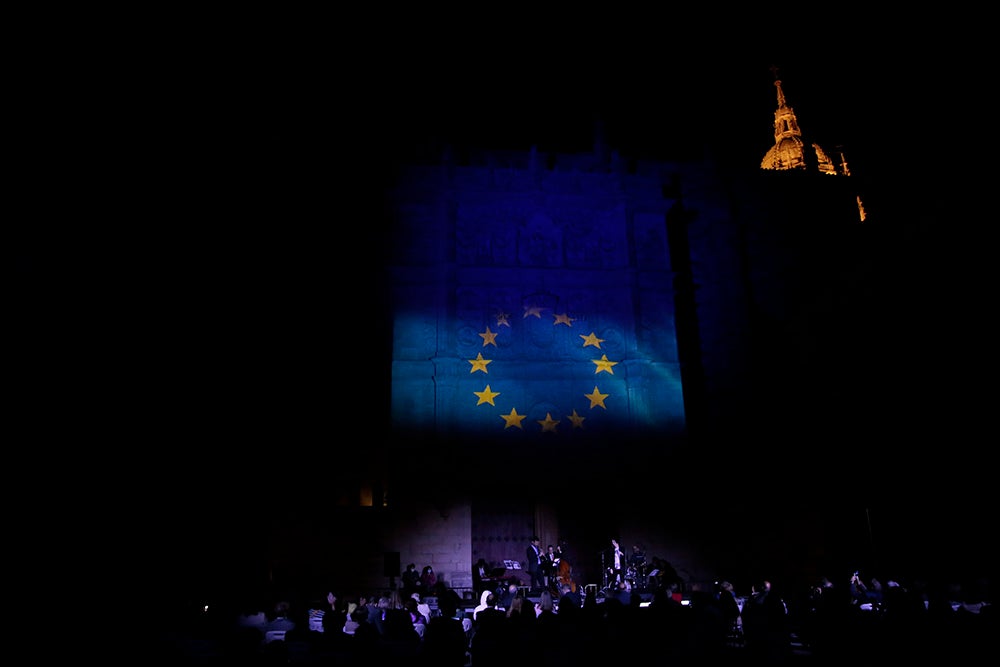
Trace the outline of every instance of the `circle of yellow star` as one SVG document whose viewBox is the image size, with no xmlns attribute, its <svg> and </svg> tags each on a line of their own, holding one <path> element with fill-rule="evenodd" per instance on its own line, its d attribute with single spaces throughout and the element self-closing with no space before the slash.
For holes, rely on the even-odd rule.
<svg viewBox="0 0 1000 667">
<path fill-rule="evenodd" d="M 567 417 L 572 423 L 574 428 L 583 428 L 583 421 L 587 418 L 578 414 L 575 408 L 574 409 L 572 415 L 568 415 Z"/>
<path fill-rule="evenodd" d="M 584 394 L 584 396 L 590 400 L 590 407 L 591 409 L 597 406 L 607 409 L 603 400 L 609 396 L 609 394 L 601 394 L 597 388 L 596 384 L 592 394 Z"/>
<path fill-rule="evenodd" d="M 490 330 L 488 325 L 485 333 L 478 333 L 484 340 L 483 345 L 484 347 L 490 344 L 496 347 L 495 336 L 496 338 L 497 333 Z"/>
<path fill-rule="evenodd" d="M 573 322 L 577 318 L 570 318 L 566 312 L 562 314 L 554 314 L 554 325 L 557 325 L 561 323 L 571 327 Z"/>
<path fill-rule="evenodd" d="M 605 340 L 597 338 L 595 334 L 592 332 L 588 335 L 579 335 L 584 340 L 583 347 L 588 347 L 586 346 L 592 345 L 600 349 L 601 347 L 600 343 Z"/>
<path fill-rule="evenodd" d="M 481 353 L 478 353 L 476 359 L 471 359 L 467 360 L 472 366 L 470 369 L 470 374 L 478 370 L 488 374 L 487 364 L 493 361 L 489 359 L 484 359 Z"/>
<path fill-rule="evenodd" d="M 541 318 L 541 311 L 543 308 L 539 306 L 531 305 L 533 306 L 524 306 L 524 312 L 523 319 L 529 317 L 527 316 L 532 315 L 537 318 Z"/>
<path fill-rule="evenodd" d="M 519 415 L 513 407 L 511 411 L 508 415 L 499 415 L 505 422 L 505 429 L 512 427 L 516 427 L 523 430 L 523 427 L 521 423 L 526 417 L 526 415 Z"/>
<path fill-rule="evenodd" d="M 545 420 L 536 420 L 542 427 L 542 432 L 549 431 L 555 433 L 557 425 L 561 422 L 558 420 L 553 420 L 550 413 L 547 413 Z"/>
<path fill-rule="evenodd" d="M 596 364 L 595 374 L 603 371 L 613 375 L 614 373 L 612 367 L 619 362 L 609 361 L 606 355 L 602 355 L 601 359 L 590 360 Z"/>
<path fill-rule="evenodd" d="M 496 406 L 493 399 L 501 393 L 499 392 L 492 392 L 490 385 L 486 385 L 484 391 L 480 392 L 472 392 L 479 397 L 479 399 L 476 406 L 486 403 Z"/>
</svg>

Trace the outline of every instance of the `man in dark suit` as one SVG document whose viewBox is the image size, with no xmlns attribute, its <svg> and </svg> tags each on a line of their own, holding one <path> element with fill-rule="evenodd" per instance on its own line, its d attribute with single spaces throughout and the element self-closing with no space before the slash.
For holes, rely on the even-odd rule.
<svg viewBox="0 0 1000 667">
<path fill-rule="evenodd" d="M 530 585 L 533 589 L 545 587 L 541 566 L 542 550 L 539 536 L 532 536 L 530 543 L 526 550 L 527 570 L 530 577 Z"/>
</svg>

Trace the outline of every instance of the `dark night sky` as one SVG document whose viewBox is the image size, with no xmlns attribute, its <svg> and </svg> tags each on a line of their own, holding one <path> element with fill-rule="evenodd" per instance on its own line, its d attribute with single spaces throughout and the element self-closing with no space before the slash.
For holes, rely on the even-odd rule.
<svg viewBox="0 0 1000 667">
<path fill-rule="evenodd" d="M 383 33 L 363 51 L 314 49 L 301 44 L 260 54 L 254 65 L 217 91 L 215 77 L 204 78 L 211 95 L 233 95 L 211 125 L 226 137 L 207 151 L 232 173 L 220 176 L 239 212 L 251 219 L 265 209 L 286 221 L 272 228 L 246 228 L 237 216 L 222 227 L 240 230 L 251 253 L 269 253 L 266 262 L 230 257 L 233 262 L 262 268 L 259 286 L 281 286 L 326 283 L 331 270 L 336 282 L 353 286 L 343 297 L 362 310 L 381 297 L 358 290 L 354 260 L 371 252 L 378 263 L 384 225 L 355 223 L 379 197 L 394 161 L 437 156 L 441 146 L 585 151 L 591 148 L 595 118 L 603 121 L 609 144 L 628 157 L 656 159 L 710 155 L 736 169 L 754 170 L 773 141 L 771 129 L 776 102 L 771 65 L 778 67 L 786 96 L 806 133 L 829 150 L 843 145 L 855 177 L 865 184 L 868 211 L 879 225 L 879 265 L 864 307 L 872 312 L 872 350 L 886 349 L 894 366 L 909 374 L 899 382 L 908 390 L 926 385 L 921 401 L 936 412 L 935 392 L 952 405 L 973 392 L 966 384 L 965 364 L 974 362 L 986 293 L 979 286 L 983 274 L 971 250 L 982 247 L 971 172 L 963 161 L 976 156 L 959 127 L 976 124 L 976 65 L 913 30 L 886 43 L 871 22 L 843 17 L 825 33 L 807 30 L 765 40 L 756 34 L 740 38 L 681 39 L 683 21 L 671 28 L 649 27 L 602 40 L 601 33 L 496 25 L 489 30 Z M 325 233 L 312 223 L 316 209 L 341 209 L 334 237 L 340 262 L 329 265 Z M 314 250 L 300 261 L 301 240 Z"/>
</svg>

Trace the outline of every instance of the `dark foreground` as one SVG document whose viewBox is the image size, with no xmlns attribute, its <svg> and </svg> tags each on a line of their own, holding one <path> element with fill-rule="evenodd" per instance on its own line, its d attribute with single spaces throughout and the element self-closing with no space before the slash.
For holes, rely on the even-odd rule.
<svg viewBox="0 0 1000 667">
<path fill-rule="evenodd" d="M 226 625 L 188 624 L 152 633 L 141 663 L 216 666 L 244 665 L 266 667 L 277 665 L 349 667 L 400 661 L 412 667 L 486 667 L 510 663 L 511 659 L 536 661 L 549 667 L 589 664 L 596 657 L 613 659 L 618 663 L 639 660 L 646 664 L 689 664 L 699 660 L 725 665 L 740 662 L 756 664 L 874 665 L 906 660 L 946 664 L 987 655 L 998 630 L 993 605 L 984 606 L 978 614 L 955 609 L 902 611 L 893 615 L 851 610 L 822 617 L 791 619 L 786 627 L 760 628 L 751 636 L 725 624 L 709 610 L 691 608 L 635 609 L 610 604 L 572 614 L 559 614 L 552 623 L 510 621 L 504 634 L 490 643 L 488 649 L 470 650 L 469 634 L 450 650 L 451 662 L 446 661 L 409 627 L 402 632 L 369 630 L 352 635 L 298 629 L 287 634 L 286 639 L 264 643 L 258 634 Z"/>
</svg>

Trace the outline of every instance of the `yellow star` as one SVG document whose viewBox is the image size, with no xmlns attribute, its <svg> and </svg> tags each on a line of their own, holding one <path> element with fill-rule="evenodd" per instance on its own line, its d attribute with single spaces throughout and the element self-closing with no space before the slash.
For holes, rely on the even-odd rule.
<svg viewBox="0 0 1000 667">
<path fill-rule="evenodd" d="M 570 318 L 566 312 L 562 314 L 554 314 L 555 319 L 554 324 L 555 325 L 562 323 L 568 326 L 572 326 L 572 322 L 577 318 Z"/>
<path fill-rule="evenodd" d="M 508 319 L 509 318 L 509 314 L 503 312 L 499 312 L 496 314 L 497 324 L 499 326 L 506 326 L 510 327 L 511 326 Z"/>
<path fill-rule="evenodd" d="M 590 408 L 597 406 L 607 409 L 603 400 L 609 396 L 609 394 L 601 394 L 596 384 L 592 394 L 584 394 L 584 396 L 590 400 Z"/>
<path fill-rule="evenodd" d="M 540 319 L 541 317 L 541 310 L 544 308 L 537 306 L 525 306 L 523 318 L 527 318 L 530 314 Z"/>
<path fill-rule="evenodd" d="M 490 330 L 488 325 L 485 333 L 479 333 L 479 335 L 484 339 L 483 346 L 485 346 L 492 344 L 493 346 L 497 346 L 495 342 L 496 333 Z"/>
<path fill-rule="evenodd" d="M 575 407 L 572 415 L 568 415 L 567 418 L 570 419 L 573 425 L 573 428 L 583 428 L 583 422 L 586 418 L 578 414 Z"/>
<path fill-rule="evenodd" d="M 493 360 L 484 359 L 481 353 L 478 353 L 476 359 L 467 360 L 472 366 L 470 369 L 470 373 L 480 370 L 488 374 L 487 364 L 491 363 Z"/>
<path fill-rule="evenodd" d="M 542 432 L 549 431 L 555 433 L 556 431 L 556 427 L 561 422 L 557 420 L 553 420 L 550 413 L 547 413 L 545 420 L 536 420 L 542 427 Z"/>
<path fill-rule="evenodd" d="M 587 347 L 588 345 L 592 345 L 600 349 L 601 347 L 600 343 L 605 340 L 597 338 L 595 334 L 592 331 L 588 336 L 580 335 L 580 336 L 584 341 L 583 347 Z"/>
<path fill-rule="evenodd" d="M 618 362 L 609 361 L 606 355 L 602 355 L 601 359 L 590 360 L 596 364 L 595 374 L 603 371 L 613 375 L 614 373 L 612 367 L 618 363 Z"/>
<path fill-rule="evenodd" d="M 526 416 L 527 415 L 518 415 L 515 408 L 512 408 L 511 412 L 506 415 L 500 415 L 501 418 L 505 420 L 505 429 L 513 426 L 523 430 L 521 423 Z"/>
<path fill-rule="evenodd" d="M 478 399 L 477 406 L 484 403 L 488 403 L 495 406 L 493 399 L 501 393 L 499 392 L 492 392 L 490 385 L 487 385 L 484 391 L 480 392 L 472 392 L 480 398 Z"/>
</svg>

